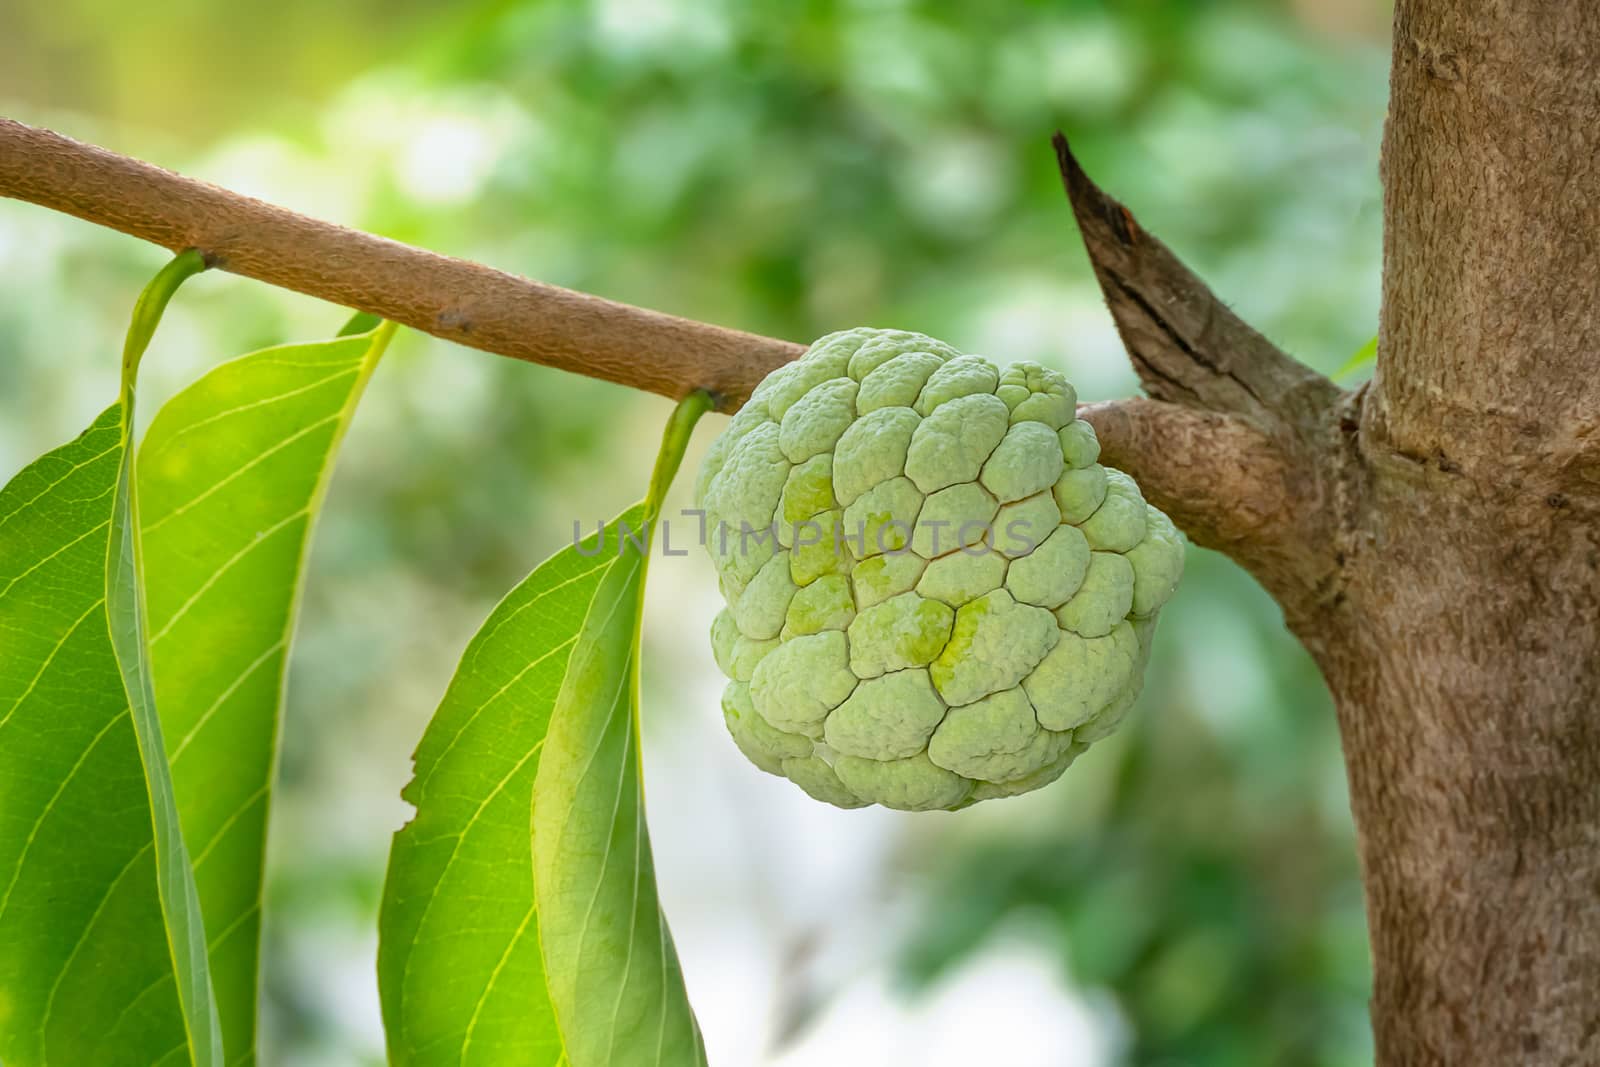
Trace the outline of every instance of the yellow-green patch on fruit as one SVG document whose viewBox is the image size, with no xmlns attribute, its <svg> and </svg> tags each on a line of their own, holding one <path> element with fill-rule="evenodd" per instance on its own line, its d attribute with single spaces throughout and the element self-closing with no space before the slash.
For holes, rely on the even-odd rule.
<svg viewBox="0 0 1600 1067">
<path fill-rule="evenodd" d="M 1049 611 L 1016 602 L 1004 589 L 997 589 L 957 609 L 950 639 L 933 663 L 931 673 L 936 688 L 946 703 L 958 707 L 1017 684 L 1036 667 L 1061 636 Z"/>
<path fill-rule="evenodd" d="M 855 565 L 851 574 L 858 610 L 865 610 L 916 587 L 927 565 L 923 559 L 909 552 L 875 555 Z"/>
<path fill-rule="evenodd" d="M 789 473 L 780 496 L 779 517 L 780 542 L 787 547 L 793 544 L 796 525 L 836 506 L 833 487 L 833 455 L 821 454 L 795 466 Z"/>
<path fill-rule="evenodd" d="M 924 497 L 908 478 L 898 477 L 874 487 L 856 499 L 844 512 L 843 535 L 850 551 L 859 559 L 883 553 L 907 550 L 914 532 L 914 528 Z"/>
<path fill-rule="evenodd" d="M 844 530 L 843 513 L 836 509 L 812 517 L 797 524 L 794 528 L 793 545 L 789 552 L 790 577 L 796 586 L 803 587 L 828 574 L 849 574 L 851 566 L 851 556 L 843 546 Z"/>
<path fill-rule="evenodd" d="M 857 678 L 870 679 L 887 672 L 927 665 L 947 645 L 955 612 L 946 604 L 925 598 L 914 592 L 906 592 L 861 611 L 848 628 L 851 668 Z"/>
<path fill-rule="evenodd" d="M 786 626 L 790 634 L 803 635 L 812 634 L 827 630 L 845 630 L 855 616 L 854 600 L 849 580 L 841 575 L 827 575 L 800 589 L 793 596 L 788 607 Z"/>
</svg>

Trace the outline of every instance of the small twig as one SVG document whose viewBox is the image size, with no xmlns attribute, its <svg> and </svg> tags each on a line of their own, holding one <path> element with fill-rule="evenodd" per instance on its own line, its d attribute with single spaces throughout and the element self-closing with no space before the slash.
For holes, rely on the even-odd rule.
<svg viewBox="0 0 1600 1067">
<path fill-rule="evenodd" d="M 23 199 L 176 250 L 196 247 L 215 267 L 383 317 L 464 345 L 678 398 L 699 387 L 713 393 L 724 411 L 735 409 L 769 370 L 800 355 L 803 346 L 668 315 L 556 287 L 311 218 L 47 131 L 0 117 L 0 195 Z"/>
</svg>

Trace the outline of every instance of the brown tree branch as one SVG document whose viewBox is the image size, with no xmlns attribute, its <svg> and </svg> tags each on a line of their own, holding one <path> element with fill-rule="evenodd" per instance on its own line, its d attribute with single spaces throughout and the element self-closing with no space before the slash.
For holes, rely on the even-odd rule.
<svg viewBox="0 0 1600 1067">
<path fill-rule="evenodd" d="M 1137 468 L 1139 486 L 1149 501 L 1169 514 L 1197 543 L 1235 555 L 1261 541 L 1262 530 L 1283 524 L 1290 495 L 1286 485 L 1290 469 L 1269 437 L 1235 417 L 1196 410 L 1144 397 L 1081 406 L 1077 414 L 1094 426 L 1101 445 L 1101 461 L 1118 469 Z"/>
<path fill-rule="evenodd" d="M 800 345 L 694 322 L 547 285 L 320 221 L 45 131 L 0 118 L 0 191 L 173 249 L 198 248 L 223 269 L 365 311 L 480 349 L 672 396 L 703 386 L 719 394 L 723 410 L 735 410 L 770 369 L 801 354 Z M 1306 490 L 1270 434 L 1239 417 L 1141 399 L 1084 409 L 1103 437 L 1107 462 L 1130 471 L 1199 543 L 1233 554 L 1276 590 L 1289 567 L 1277 554 Z M 1185 344 L 1190 392 L 1179 399 L 1228 399 L 1241 383 L 1206 368 L 1206 358 L 1227 367 L 1228 345 L 1242 335 L 1270 351 L 1272 360 L 1298 367 L 1224 311 L 1217 329 L 1190 329 L 1195 310 L 1216 300 L 1152 238 L 1106 243 L 1107 219 L 1122 218 L 1120 206 L 1097 191 L 1067 154 L 1080 220 L 1091 211 L 1084 233 L 1100 270 L 1120 270 L 1131 290 L 1165 310 L 1140 320 L 1129 316 L 1139 301 L 1111 301 L 1134 355 L 1152 365 L 1177 366 Z M 1187 287 L 1188 303 L 1172 298 L 1174 279 Z"/>
<path fill-rule="evenodd" d="M 314 219 L 47 131 L 0 117 L 0 194 L 60 211 L 172 249 L 198 248 L 215 267 L 383 317 L 463 345 L 675 397 L 701 387 L 715 393 L 723 410 L 735 409 L 769 370 L 801 354 L 803 346 L 668 315 L 545 284 Z"/>
<path fill-rule="evenodd" d="M 1102 191 L 1086 174 L 1059 131 L 1053 139 L 1061 175 L 1095 273 L 1132 362 L 1147 392 L 1153 397 L 1189 407 L 1240 415 L 1265 428 L 1278 421 L 1292 425 L 1316 421 L 1340 393 L 1331 381 L 1287 355 L 1233 313 L 1210 289 L 1158 240 L 1141 228 L 1125 206 Z"/>
<path fill-rule="evenodd" d="M 1322 512 L 1319 483 L 1300 476 L 1297 466 L 1276 440 L 1238 416 L 1199 410 L 1143 397 L 1081 406 L 1078 415 L 1093 425 L 1101 443 L 1101 462 L 1133 473 L 1148 501 L 1167 513 L 1196 544 L 1223 552 L 1249 570 L 1280 602 L 1293 619 L 1314 610 L 1319 592 L 1337 567 L 1327 541 L 1311 536 Z"/>
</svg>

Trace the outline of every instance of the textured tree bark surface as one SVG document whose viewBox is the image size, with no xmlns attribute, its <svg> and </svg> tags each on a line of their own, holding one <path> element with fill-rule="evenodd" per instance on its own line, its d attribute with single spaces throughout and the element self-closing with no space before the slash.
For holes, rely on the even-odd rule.
<svg viewBox="0 0 1600 1067">
<path fill-rule="evenodd" d="M 1095 187 L 1058 134 L 1056 148 L 1068 197 L 1109 308 L 1149 396 L 1081 409 L 1100 434 L 1105 461 L 1127 470 L 1197 543 L 1228 553 L 1262 582 L 1320 666 L 1338 705 L 1363 866 L 1375 976 L 1372 1016 L 1380 1067 L 1600 1064 L 1600 4 L 1587 0 L 1398 0 L 1384 165 L 1384 295 L 1376 375 L 1367 386 L 1345 393 L 1249 328 L 1119 203 Z M 319 222 L 52 134 L 0 119 L 0 190 L 174 248 L 199 247 L 216 266 L 375 313 L 475 347 L 676 396 L 707 387 L 732 411 L 771 368 L 801 353 L 798 346 L 604 301 Z"/>
<path fill-rule="evenodd" d="M 1390 1064 L 1600 1064 L 1600 525 L 1600 74 L 1600 4 L 1510 1 L 1441 3 L 1413 0 L 1399 4 L 1383 165 L 1385 192 L 1384 296 L 1378 373 L 1363 397 L 1348 460 L 1362 489 L 1344 515 L 1342 580 L 1313 648 L 1338 702 L 1363 862 L 1375 972 L 1373 1020 L 1382 1062 Z"/>
<path fill-rule="evenodd" d="M 1263 581 L 1319 664 L 1338 705 L 1361 852 L 1375 974 L 1372 1017 L 1380 1065 L 1600 1065 L 1600 258 L 1600 4 L 1499 0 L 1400 0 L 1396 16 L 1391 101 L 1383 158 L 1385 201 L 1384 294 L 1377 372 L 1369 385 L 1342 395 L 1251 332 L 1085 176 L 1060 140 L 1062 172 L 1099 280 L 1152 402 L 1212 421 L 1196 437 L 1161 426 L 1145 431 L 1227 471 L 1217 494 L 1199 488 L 1202 472 L 1153 467 L 1143 449 L 1117 455 L 1199 542 L 1227 551 Z"/>
</svg>

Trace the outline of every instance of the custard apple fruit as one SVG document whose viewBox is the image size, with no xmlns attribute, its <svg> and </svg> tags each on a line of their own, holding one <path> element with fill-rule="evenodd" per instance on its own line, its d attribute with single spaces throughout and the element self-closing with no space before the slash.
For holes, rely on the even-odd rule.
<svg viewBox="0 0 1600 1067">
<path fill-rule="evenodd" d="M 770 373 L 712 446 L 696 486 L 710 552 L 727 605 L 712 626 L 713 655 L 730 680 L 722 699 L 725 722 L 742 752 L 761 769 L 790 779 L 815 798 L 846 808 L 876 803 L 907 810 L 948 809 L 1036 789 L 1054 780 L 1090 743 L 1111 733 L 1138 696 L 1158 612 L 1176 588 L 1183 566 L 1183 540 L 1166 515 L 1145 503 L 1133 478 L 1098 464 L 1099 445 L 1092 427 L 1075 417 L 1076 393 L 1062 375 L 1033 363 L 997 367 L 917 332 L 860 328 L 823 336 L 797 361 Z"/>
</svg>

